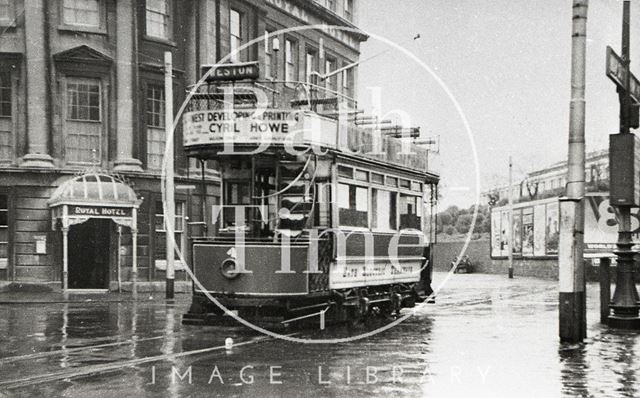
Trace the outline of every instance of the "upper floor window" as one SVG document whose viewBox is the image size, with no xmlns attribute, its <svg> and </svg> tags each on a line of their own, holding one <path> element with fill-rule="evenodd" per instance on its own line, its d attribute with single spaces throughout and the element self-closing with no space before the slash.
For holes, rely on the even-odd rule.
<svg viewBox="0 0 640 398">
<path fill-rule="evenodd" d="M 12 89 L 11 74 L 7 72 L 0 72 L 0 161 L 12 160 L 13 152 L 13 131 L 12 110 L 13 96 Z"/>
<path fill-rule="evenodd" d="M 337 91 L 337 75 L 334 75 L 327 77 L 325 82 L 326 88 L 333 91 Z M 325 75 L 329 75 L 336 70 L 336 60 L 328 58 L 325 61 Z"/>
<path fill-rule="evenodd" d="M 102 87 L 99 79 L 73 78 L 68 78 L 66 82 L 66 101 L 67 101 L 64 130 L 65 134 L 65 157 L 69 162 L 78 163 L 89 163 L 96 164 L 100 163 L 101 155 L 103 127 L 101 107 Z"/>
<path fill-rule="evenodd" d="M 289 39 L 286 39 L 285 46 L 285 79 L 290 82 L 297 81 L 297 43 Z"/>
<path fill-rule="evenodd" d="M 14 0 L 0 0 L 0 23 L 8 23 L 12 21 L 15 17 L 14 4 L 13 5 Z"/>
<path fill-rule="evenodd" d="M 327 0 L 327 8 L 335 12 L 336 10 L 336 0 Z"/>
<path fill-rule="evenodd" d="M 164 87 L 156 85 L 148 85 L 146 91 L 146 109 L 147 131 L 147 169 L 158 170 L 162 168 L 162 162 L 165 150 L 165 110 Z"/>
<path fill-rule="evenodd" d="M 308 83 L 317 84 L 317 75 L 314 74 L 314 72 L 317 72 L 317 54 L 315 50 L 308 49 L 306 53 L 305 60 L 305 81 Z"/>
<path fill-rule="evenodd" d="M 264 65 L 265 67 L 265 78 L 273 78 L 273 69 L 272 67 L 273 57 L 272 53 L 273 49 L 271 43 L 271 38 L 269 30 L 265 30 L 264 35 L 265 59 Z"/>
<path fill-rule="evenodd" d="M 0 269 L 6 268 L 8 259 L 9 224 L 8 221 L 8 195 L 0 195 Z"/>
<path fill-rule="evenodd" d="M 90 79 L 70 80 L 67 85 L 67 96 L 68 100 L 67 115 L 67 120 L 86 121 L 95 121 L 99 122 L 101 120 L 100 109 L 100 86 L 99 81 Z"/>
<path fill-rule="evenodd" d="M 163 39 L 171 39 L 171 0 L 146 0 L 146 35 Z"/>
<path fill-rule="evenodd" d="M 232 61 L 236 62 L 240 60 L 240 57 L 237 51 L 241 46 L 242 42 L 241 25 L 241 15 L 237 10 L 230 9 L 230 57 Z"/>
<path fill-rule="evenodd" d="M 100 25 L 100 0 L 63 0 L 63 20 L 64 24 L 98 28 Z"/>
<path fill-rule="evenodd" d="M 342 85 L 344 94 L 349 97 L 353 97 L 354 93 L 354 66 L 349 68 L 342 71 Z M 346 66 L 349 64 L 345 65 Z"/>
<path fill-rule="evenodd" d="M 12 115 L 12 88 L 10 76 L 9 72 L 0 72 L 0 117 L 5 117 L 10 118 Z"/>
<path fill-rule="evenodd" d="M 344 2 L 344 17 L 349 20 L 352 20 L 353 18 L 353 0 L 343 0 Z"/>
</svg>

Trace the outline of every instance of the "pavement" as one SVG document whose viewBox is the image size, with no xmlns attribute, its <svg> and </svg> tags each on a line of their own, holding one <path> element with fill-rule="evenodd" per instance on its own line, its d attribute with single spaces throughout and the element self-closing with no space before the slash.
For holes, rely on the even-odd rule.
<svg viewBox="0 0 640 398">
<path fill-rule="evenodd" d="M 139 295 L 135 301 L 129 294 L 111 294 L 60 301 L 57 295 L 20 297 L 0 295 L 0 335 L 4 338 L 0 350 L 0 394 L 11 396 L 119 397 L 124 396 L 198 397 L 202 396 L 265 397 L 313 396 L 346 397 L 636 397 L 640 395 L 640 333 L 611 330 L 599 324 L 598 287 L 594 283 L 588 286 L 588 337 L 584 344 L 568 345 L 558 343 L 558 282 L 528 278 L 509 279 L 501 275 L 436 273 L 434 287 L 441 286 L 435 304 L 421 305 L 406 319 L 393 326 L 392 320 L 381 320 L 356 326 L 297 331 L 281 336 L 268 336 L 243 326 L 198 327 L 181 325 L 181 316 L 189 306 L 189 295 L 177 295 L 175 300 L 165 302 L 163 294 Z M 321 339 L 330 340 L 331 344 L 319 344 Z"/>
</svg>

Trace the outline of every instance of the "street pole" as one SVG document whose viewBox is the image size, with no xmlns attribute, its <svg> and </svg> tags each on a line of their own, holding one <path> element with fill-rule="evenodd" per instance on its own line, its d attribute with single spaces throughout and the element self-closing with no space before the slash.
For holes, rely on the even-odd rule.
<svg viewBox="0 0 640 398">
<path fill-rule="evenodd" d="M 508 250 L 509 248 L 508 257 L 508 275 L 509 279 L 513 279 L 513 242 L 514 238 L 513 229 L 513 200 L 512 177 L 512 170 L 513 166 L 512 162 L 512 158 L 513 157 L 509 156 L 509 172 L 508 193 L 509 223 L 509 227 Z"/>
<path fill-rule="evenodd" d="M 164 52 L 165 118 L 165 137 L 168 148 L 165 152 L 167 154 L 166 165 L 166 171 L 165 190 L 166 196 L 164 214 L 166 246 L 166 299 L 174 299 L 174 281 L 175 277 L 174 262 L 175 217 L 174 182 L 174 162 L 173 129 L 173 100 L 172 77 L 172 53 L 168 51 Z"/>
<path fill-rule="evenodd" d="M 616 276 L 616 287 L 611 306 L 613 314 L 609 316 L 608 323 L 611 327 L 629 329 L 640 329 L 638 294 L 635 286 L 634 269 L 634 252 L 632 248 L 631 207 L 627 205 L 617 205 L 619 223 L 618 232 L 617 250 L 615 253 L 617 257 Z M 630 134 L 631 115 L 630 80 L 631 73 L 630 66 L 630 34 L 629 30 L 630 18 L 630 0 L 624 0 L 623 7 L 622 50 L 622 58 L 626 72 L 624 82 L 624 88 L 618 90 L 620 103 L 620 135 Z M 612 168 L 611 173 L 618 172 Z"/>
<path fill-rule="evenodd" d="M 559 268 L 559 335 L 561 342 L 580 343 L 586 336 L 586 304 L 583 251 L 584 247 L 584 206 L 585 154 L 585 71 L 586 49 L 586 31 L 588 0 L 573 0 L 572 33 L 570 122 L 569 127 L 568 171 L 566 193 L 560 200 L 560 215 Z"/>
</svg>

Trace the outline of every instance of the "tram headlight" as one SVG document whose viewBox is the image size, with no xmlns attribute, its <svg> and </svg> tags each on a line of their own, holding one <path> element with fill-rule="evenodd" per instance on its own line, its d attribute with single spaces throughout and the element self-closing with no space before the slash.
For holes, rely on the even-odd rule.
<svg viewBox="0 0 640 398">
<path fill-rule="evenodd" d="M 241 274 L 237 271 L 238 267 L 236 260 L 229 258 L 222 262 L 220 269 L 221 274 L 226 278 L 231 280 L 236 278 Z"/>
</svg>

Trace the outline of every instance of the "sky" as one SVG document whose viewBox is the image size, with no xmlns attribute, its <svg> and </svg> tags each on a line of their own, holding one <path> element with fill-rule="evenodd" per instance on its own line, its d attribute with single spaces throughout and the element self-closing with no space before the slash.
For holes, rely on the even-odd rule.
<svg viewBox="0 0 640 398">
<path fill-rule="evenodd" d="M 411 115 L 411 125 L 420 127 L 424 137 L 440 136 L 439 155 L 434 155 L 432 165 L 441 175 L 442 208 L 452 205 L 467 207 L 475 203 L 478 172 L 480 192 L 508 182 L 508 158 L 512 155 L 514 180 L 533 170 L 540 169 L 567 158 L 570 91 L 572 0 L 394 0 L 360 0 L 359 27 L 372 35 L 361 47 L 361 59 L 373 58 L 359 65 L 358 93 L 361 107 L 368 111 L 374 106 L 370 87 L 381 87 L 383 113 L 399 108 Z M 590 0 L 587 27 L 586 116 L 586 151 L 608 148 L 608 135 L 618 131 L 618 99 L 614 85 L 605 75 L 606 46 L 610 45 L 619 55 L 621 48 L 622 0 Z M 631 68 L 640 78 L 640 2 L 631 2 Z M 377 37 L 399 44 L 432 70 L 437 79 L 415 60 Z M 473 149 L 475 145 L 478 161 L 474 162 Z M 468 121 L 469 133 L 465 127 L 464 118 Z"/>
</svg>

